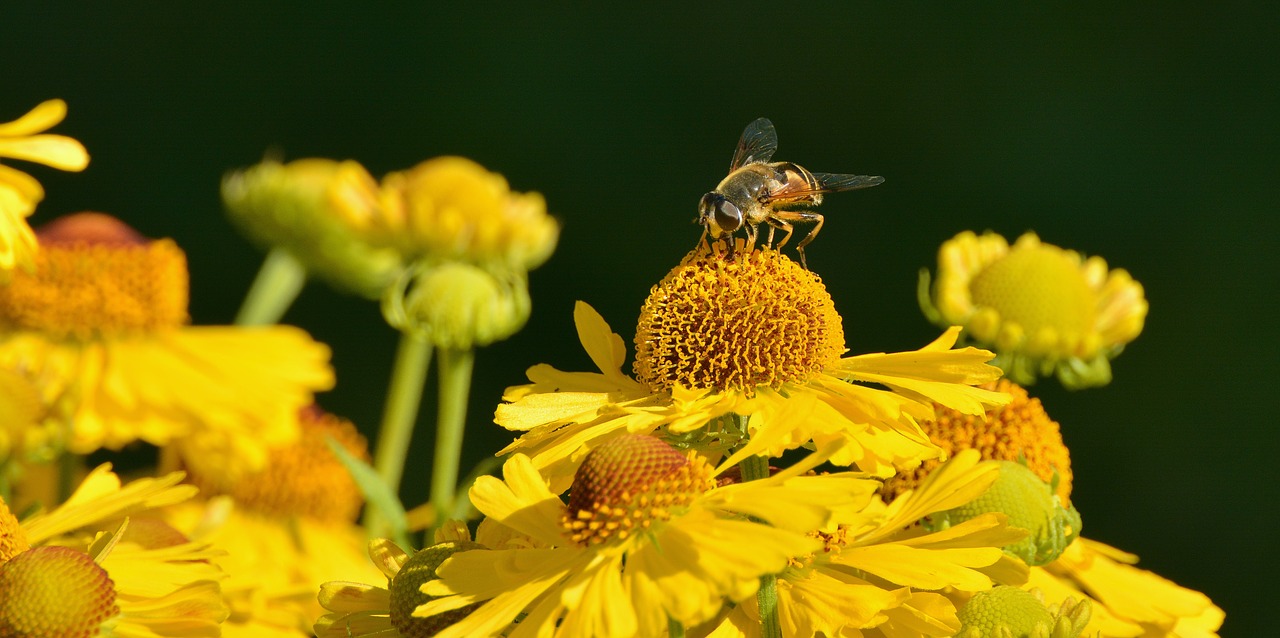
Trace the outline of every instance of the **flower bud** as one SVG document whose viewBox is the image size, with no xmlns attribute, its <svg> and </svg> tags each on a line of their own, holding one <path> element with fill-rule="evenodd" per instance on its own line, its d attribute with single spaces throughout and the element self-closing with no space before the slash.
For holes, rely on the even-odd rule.
<svg viewBox="0 0 1280 638">
<path fill-rule="evenodd" d="M 497 273 L 462 262 L 447 262 L 442 264 L 426 265 L 413 269 L 402 281 L 404 285 L 391 288 L 384 300 L 384 315 L 392 326 L 421 334 L 437 347 L 464 350 L 486 345 L 507 338 L 523 327 L 530 313 L 531 305 L 526 280 L 522 272 Z"/>
<path fill-rule="evenodd" d="M 379 222 L 377 183 L 358 162 L 312 158 L 296 160 L 287 164 L 269 161 L 227 175 L 222 182 L 222 198 L 229 217 L 252 240 L 268 248 L 282 248 L 304 265 L 308 272 L 345 291 L 376 299 L 392 281 L 401 266 L 399 256 L 393 250 L 375 245 L 369 240 Z"/>
<path fill-rule="evenodd" d="M 942 529 L 990 512 L 999 512 L 1009 516 L 1009 526 L 1026 529 L 1031 533 L 1020 542 L 1005 547 L 1004 551 L 1032 566 L 1043 565 L 1056 560 L 1081 531 L 1081 517 L 1073 506 L 1064 507 L 1052 484 L 1044 481 L 1023 464 L 1000 460 L 1000 475 L 990 488 L 979 497 L 960 507 L 933 515 L 924 522 L 929 529 Z"/>
</svg>

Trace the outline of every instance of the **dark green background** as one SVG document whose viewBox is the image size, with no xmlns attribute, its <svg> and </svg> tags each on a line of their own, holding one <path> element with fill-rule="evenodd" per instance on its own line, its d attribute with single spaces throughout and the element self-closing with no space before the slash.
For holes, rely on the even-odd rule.
<svg viewBox="0 0 1280 638">
<path fill-rule="evenodd" d="M 1274 403 L 1277 220 L 1278 14 L 1273 5 L 1218 3 L 992 5 L 860 4 L 837 8 L 784 3 L 514 12 L 503 6 L 374 6 L 332 11 L 306 3 L 234 5 L 150 2 L 62 11 L 46 2 L 6 8 L 0 31 L 0 120 L 10 120 L 49 96 L 68 99 L 71 116 L 57 131 L 82 139 L 94 159 L 82 175 L 33 168 L 50 193 L 32 221 L 86 208 L 113 212 L 151 236 L 173 236 L 189 252 L 196 323 L 229 322 L 260 258 L 221 217 L 216 187 L 224 170 L 256 162 L 269 148 L 289 157 L 357 158 L 378 175 L 443 153 L 466 155 L 507 176 L 516 189 L 541 191 L 565 227 L 556 256 L 532 276 L 535 313 L 522 334 L 480 352 L 465 467 L 510 439 L 488 420 L 502 390 L 536 362 L 588 370 L 570 321 L 574 299 L 590 301 L 628 340 L 647 289 L 695 243 L 695 202 L 722 177 L 739 132 L 755 116 L 772 117 L 781 135 L 779 156 L 816 170 L 884 174 L 883 187 L 831 197 L 822 210 L 829 221 L 808 257 L 837 300 L 852 352 L 917 348 L 937 334 L 914 307 L 915 272 L 933 262 L 937 245 L 960 230 L 1037 231 L 1047 241 L 1104 257 L 1144 283 L 1152 308 L 1145 332 L 1115 364 L 1116 381 L 1105 389 L 1070 393 L 1047 381 L 1033 389 L 1062 424 L 1078 476 L 1075 497 L 1090 536 L 1142 554 L 1144 566 L 1209 594 L 1228 611 L 1228 635 L 1269 634 L 1276 515 Z M 286 318 L 333 346 L 340 384 L 322 403 L 374 432 L 395 340 L 373 306 L 312 285 Z M 422 501 L 432 435 L 417 438 L 406 501 Z"/>
</svg>

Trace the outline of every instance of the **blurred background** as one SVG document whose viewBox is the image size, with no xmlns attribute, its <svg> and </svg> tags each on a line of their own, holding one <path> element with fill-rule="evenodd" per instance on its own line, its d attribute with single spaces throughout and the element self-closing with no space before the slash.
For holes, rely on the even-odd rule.
<svg viewBox="0 0 1280 638">
<path fill-rule="evenodd" d="M 646 292 L 697 242 L 696 203 L 724 175 L 738 136 L 749 120 L 767 115 L 778 127 L 781 158 L 820 171 L 883 174 L 884 186 L 830 197 L 821 210 L 828 222 L 807 257 L 833 294 L 853 353 L 917 349 L 937 335 L 914 303 L 917 271 L 935 264 L 937 245 L 963 230 L 994 230 L 1011 239 L 1033 229 L 1047 242 L 1102 256 L 1144 283 L 1151 308 L 1145 333 L 1114 363 L 1115 382 L 1101 389 L 1067 393 L 1051 379 L 1031 388 L 1062 427 L 1077 472 L 1074 501 L 1084 515 L 1086 535 L 1141 555 L 1142 566 L 1211 596 L 1227 613 L 1224 635 L 1267 635 L 1271 601 L 1262 576 L 1278 563 L 1270 536 L 1276 530 L 1275 409 L 1267 404 L 1275 374 L 1280 182 L 1280 9 L 1265 3 L 1162 3 L 1144 7 L 1085 2 L 1036 7 L 859 3 L 835 8 L 780 3 L 525 12 L 460 4 L 331 10 L 308 3 L 132 3 L 8 6 L 0 30 L 0 122 L 15 118 L 46 98 L 66 98 L 70 117 L 55 130 L 83 141 L 93 160 L 80 175 L 31 167 L 48 192 L 32 223 L 86 208 L 113 213 L 150 236 L 175 238 L 190 256 L 193 320 L 201 325 L 230 322 L 262 256 L 232 230 L 221 212 L 217 186 L 224 171 L 258 162 L 263 156 L 354 158 L 378 175 L 442 154 L 463 154 L 506 176 L 515 189 L 541 191 L 564 226 L 558 251 L 531 279 L 535 313 L 522 333 L 478 353 L 464 470 L 511 439 L 490 420 L 502 392 L 535 363 L 589 370 L 572 325 L 573 300 L 589 301 L 629 341 Z M 312 284 L 285 318 L 332 346 L 340 384 L 321 404 L 375 433 L 396 340 L 375 306 Z M 403 496 L 411 506 L 426 499 L 435 402 L 427 397 Z"/>
</svg>

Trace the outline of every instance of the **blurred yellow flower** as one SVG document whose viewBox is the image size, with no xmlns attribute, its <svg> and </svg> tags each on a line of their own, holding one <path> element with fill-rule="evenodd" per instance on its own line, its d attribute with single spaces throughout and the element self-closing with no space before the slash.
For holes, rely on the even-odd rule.
<svg viewBox="0 0 1280 638">
<path fill-rule="evenodd" d="M 117 449 L 138 439 L 160 446 L 181 440 L 192 451 L 231 474 L 262 466 L 269 446 L 297 439 L 297 410 L 313 402 L 313 393 L 333 386 L 328 349 L 294 327 L 279 326 L 248 328 L 187 326 L 187 276 L 184 254 L 171 240 L 146 241 L 122 223 L 105 215 L 84 214 L 61 219 L 41 233 L 42 247 L 34 274 L 17 273 L 11 285 L 0 288 L 0 367 L 21 373 L 37 387 L 62 438 L 40 437 L 39 443 L 85 455 L 101 448 Z"/>
<path fill-rule="evenodd" d="M 297 441 L 269 448 L 265 467 L 235 477 L 193 451 L 183 455 L 184 467 L 191 471 L 190 481 L 199 487 L 205 500 L 188 502 L 162 511 L 166 521 L 194 538 L 209 541 L 229 552 L 215 562 L 228 574 L 222 590 L 232 615 L 223 626 L 224 637 L 297 636 L 308 632 L 322 610 L 314 596 L 321 583 L 338 578 L 364 577 L 376 574 L 364 555 L 365 533 L 353 523 L 363 500 L 353 479 L 327 444 L 331 439 L 356 458 L 368 462 L 366 443 L 352 423 L 312 406 L 300 412 L 301 436 Z"/>
<path fill-rule="evenodd" d="M 927 271 L 921 273 L 920 302 L 926 316 L 938 326 L 964 325 L 966 336 L 998 353 L 995 363 L 1003 368 L 1010 379 L 1027 386 L 1039 377 L 1055 373 L 1065 386 L 1074 388 L 1104 385 L 1111 380 L 1110 360 L 1141 332 L 1148 308 L 1141 285 L 1122 269 L 1109 270 L 1105 261 L 1099 257 L 1084 258 L 1079 253 L 1042 243 L 1034 233 L 1023 234 L 1011 248 L 1002 236 L 989 232 L 979 236 L 967 230 L 944 243 L 939 251 L 937 275 L 930 290 Z"/>
<path fill-rule="evenodd" d="M 382 181 L 380 232 L 384 244 L 397 247 L 407 259 L 427 257 L 442 261 L 452 260 L 498 265 L 517 271 L 532 270 L 547 260 L 555 247 L 559 232 L 558 222 L 547 214 L 545 201 L 540 194 L 512 192 L 504 178 L 465 158 L 447 156 L 427 160 L 408 170 L 388 174 Z"/>
<path fill-rule="evenodd" d="M 17 120 L 0 124 L 0 158 L 10 158 L 40 163 L 51 167 L 69 171 L 81 171 L 87 166 L 89 158 L 86 150 L 78 141 L 65 136 L 40 133 L 63 121 L 67 108 L 64 101 L 56 99 L 44 102 Z M 5 165 L 0 165 L 0 280 L 7 279 L 9 272 L 16 267 L 31 270 L 36 249 L 36 240 L 26 220 L 45 195 L 40 183 L 27 174 Z"/>
<path fill-rule="evenodd" d="M 278 514 L 265 514 L 235 503 L 230 497 L 220 496 L 207 501 L 193 501 L 165 509 L 162 515 L 166 521 L 196 539 L 210 543 L 227 553 L 214 561 L 226 575 L 221 592 L 231 614 L 223 627 L 223 637 L 296 636 L 308 635 L 313 622 L 323 611 L 316 599 L 316 592 L 322 583 L 339 579 L 378 580 L 378 572 L 369 563 L 365 554 L 365 534 L 354 523 L 300 516 L 285 517 Z"/>
<path fill-rule="evenodd" d="M 399 254 L 391 248 L 374 245 L 372 230 L 380 214 L 378 184 L 362 165 L 352 160 L 339 161 L 309 157 L 285 163 L 268 160 L 247 169 L 232 172 L 224 177 L 221 189 L 224 204 L 230 218 L 251 239 L 267 249 L 284 249 L 306 268 L 307 272 L 342 290 L 376 300 L 397 275 L 402 264 Z"/>
</svg>

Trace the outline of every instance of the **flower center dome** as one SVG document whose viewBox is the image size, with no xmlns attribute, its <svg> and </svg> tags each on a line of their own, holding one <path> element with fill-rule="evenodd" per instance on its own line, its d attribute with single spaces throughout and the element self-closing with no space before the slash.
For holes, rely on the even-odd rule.
<svg viewBox="0 0 1280 638">
<path fill-rule="evenodd" d="M 702 248 L 692 253 L 653 288 L 642 309 L 635 337 L 637 357 L 633 368 L 638 378 L 656 391 L 667 391 L 677 385 L 699 389 L 734 390 L 750 393 L 758 386 L 777 388 L 788 382 L 804 382 L 838 359 L 845 349 L 842 325 L 831 298 L 818 277 L 775 250 L 739 251 L 731 260 Z"/>
</svg>

